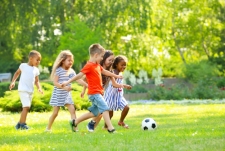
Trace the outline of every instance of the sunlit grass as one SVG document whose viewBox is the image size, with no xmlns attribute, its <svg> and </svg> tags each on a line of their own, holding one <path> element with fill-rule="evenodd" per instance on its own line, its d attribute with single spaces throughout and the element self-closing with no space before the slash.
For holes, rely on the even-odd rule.
<svg viewBox="0 0 225 151">
<path fill-rule="evenodd" d="M 86 131 L 86 125 L 89 120 L 82 122 L 79 126 L 79 132 L 75 133 L 71 132 L 68 122 L 70 118 L 69 112 L 61 110 L 52 128 L 53 133 L 44 133 L 51 112 L 43 113 L 29 113 L 27 122 L 31 129 L 27 131 L 16 131 L 14 127 L 19 118 L 19 114 L 4 113 L 0 113 L 0 128 L 1 132 L 0 137 L 0 150 L 80 150 L 119 150 L 128 151 L 147 150 L 145 151 L 154 150 L 199 150 L 210 151 L 214 150 L 221 151 L 225 149 L 225 132 L 224 128 L 225 120 L 225 104 L 185 105 L 170 105 L 166 104 L 162 105 L 132 105 L 129 113 L 126 122 L 131 127 L 128 130 L 118 126 L 117 124 L 121 111 L 116 112 L 112 121 L 117 131 L 117 134 L 108 134 L 108 132 L 102 129 L 103 125 L 103 120 L 93 134 Z M 156 121 L 158 126 L 157 130 L 151 131 L 145 131 L 141 130 L 141 121 L 147 117 L 152 117 Z M 88 111 L 80 111 L 76 113 L 78 117 Z"/>
</svg>

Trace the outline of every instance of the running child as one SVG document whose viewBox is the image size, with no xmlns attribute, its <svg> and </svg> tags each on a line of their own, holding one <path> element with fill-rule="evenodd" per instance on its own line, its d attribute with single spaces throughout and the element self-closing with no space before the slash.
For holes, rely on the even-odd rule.
<svg viewBox="0 0 225 151">
<path fill-rule="evenodd" d="M 38 90 L 42 95 L 43 93 L 41 86 L 39 82 L 39 77 L 38 77 L 40 73 L 38 68 L 37 67 L 40 63 L 41 59 L 41 55 L 38 51 L 34 50 L 31 50 L 28 57 L 28 63 L 21 63 L 18 69 L 15 73 L 12 79 L 11 83 L 9 87 L 10 90 L 15 87 L 15 83 L 20 74 L 21 74 L 19 82 L 18 89 L 19 94 L 22 105 L 22 110 L 19 121 L 15 126 L 16 130 L 20 129 L 25 130 L 29 129 L 28 124 L 27 126 L 26 121 L 27 115 L 30 109 L 33 95 L 34 89 L 34 84 L 35 84 Z"/>
<path fill-rule="evenodd" d="M 117 78 L 123 78 L 121 77 L 123 76 L 114 74 L 106 70 L 99 64 L 103 59 L 103 57 L 105 53 L 105 49 L 99 44 L 94 44 L 89 47 L 90 60 L 89 58 L 89 60 L 85 66 L 81 69 L 81 72 L 74 77 L 68 81 L 62 84 L 62 86 L 64 86 L 73 81 L 82 78 L 85 74 L 88 84 L 88 95 L 89 99 L 92 103 L 92 106 L 87 109 L 91 112 L 89 112 L 84 114 L 75 120 L 75 119 L 71 121 L 71 123 L 73 127 L 77 127 L 78 124 L 83 121 L 98 115 L 98 114 L 102 114 L 106 124 L 107 124 L 108 131 L 109 133 L 113 133 L 116 131 L 115 130 L 110 120 L 108 111 L 109 109 L 103 97 L 104 89 L 103 91 L 101 74 Z"/>
<path fill-rule="evenodd" d="M 124 119 L 125 119 L 129 111 L 129 107 L 128 104 L 123 95 L 123 88 L 115 88 L 110 81 L 109 85 L 105 91 L 104 96 L 106 102 L 110 110 L 109 112 L 110 118 L 110 120 L 113 116 L 113 111 L 122 110 L 119 122 L 118 121 L 118 125 L 128 129 L 129 127 L 128 125 L 124 123 Z M 120 55 L 116 57 L 112 66 L 113 70 L 113 74 L 114 73 L 117 75 L 122 75 L 122 73 L 126 68 L 128 59 L 124 56 Z M 116 79 L 116 81 L 118 84 L 122 84 L 124 80 L 120 79 Z M 124 88 L 129 89 L 133 88 L 129 85 L 125 85 L 124 83 Z"/>
<path fill-rule="evenodd" d="M 62 88 L 61 85 L 63 82 L 67 81 L 75 76 L 76 74 L 72 67 L 74 60 L 73 54 L 68 50 L 63 50 L 65 51 L 61 51 L 59 55 L 57 57 L 54 63 L 51 74 L 51 78 L 53 81 L 54 87 L 52 95 L 50 101 L 50 105 L 53 106 L 53 112 L 49 119 L 49 122 L 45 131 L 47 132 L 51 132 L 51 128 L 54 121 L 57 116 L 60 109 L 60 107 L 65 106 L 67 107 L 70 113 L 71 117 L 71 119 L 76 119 L 76 115 L 75 110 L 74 103 L 72 99 L 71 93 L 70 91 L 72 90 L 71 85 L 69 82 L 65 87 Z M 80 80 L 76 81 L 83 85 L 85 85 L 87 86 L 86 82 L 80 79 Z M 73 132 L 77 131 L 77 129 L 74 129 L 72 126 L 71 128 Z"/>
<path fill-rule="evenodd" d="M 114 60 L 114 55 L 112 51 L 108 50 L 106 50 L 105 55 L 104 53 L 103 59 L 100 63 L 101 66 L 105 69 L 109 71 L 110 71 L 113 69 L 111 68 Z M 109 77 L 105 75 L 102 74 L 101 77 L 102 75 L 102 80 L 103 88 L 106 89 L 110 80 L 112 81 L 112 84 L 114 87 L 121 88 L 124 86 L 121 84 L 116 83 L 115 78 L 111 77 Z M 92 120 L 88 123 L 87 127 L 89 132 L 93 132 L 95 128 L 96 128 L 102 117 L 102 114 L 100 114 L 96 117 L 92 118 Z M 85 89 L 84 89 L 81 96 L 85 93 Z"/>
</svg>

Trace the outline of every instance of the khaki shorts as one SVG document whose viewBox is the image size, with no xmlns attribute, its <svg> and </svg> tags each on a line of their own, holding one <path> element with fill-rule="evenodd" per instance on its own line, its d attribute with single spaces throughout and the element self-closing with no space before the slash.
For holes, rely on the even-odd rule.
<svg viewBox="0 0 225 151">
<path fill-rule="evenodd" d="M 19 94 L 22 105 L 22 107 L 30 107 L 31 105 L 33 94 L 33 93 L 28 92 L 24 92 L 20 91 Z"/>
</svg>

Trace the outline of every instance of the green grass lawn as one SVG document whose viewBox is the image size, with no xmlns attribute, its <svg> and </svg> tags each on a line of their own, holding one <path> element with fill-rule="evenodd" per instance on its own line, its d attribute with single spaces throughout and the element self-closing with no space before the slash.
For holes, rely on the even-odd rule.
<svg viewBox="0 0 225 151">
<path fill-rule="evenodd" d="M 129 114 L 125 122 L 130 125 L 130 129 L 125 129 L 117 125 L 117 124 L 121 111 L 116 112 L 112 120 L 113 124 L 117 130 L 117 134 L 110 134 L 105 130 L 102 129 L 103 125 L 103 120 L 93 133 L 89 133 L 85 127 L 89 120 L 82 122 L 79 126 L 79 132 L 71 132 L 68 121 L 70 118 L 69 112 L 61 110 L 52 128 L 53 133 L 44 133 L 51 112 L 41 113 L 29 113 L 27 122 L 31 129 L 27 131 L 20 130 L 16 131 L 14 127 L 19 118 L 19 114 L 13 114 L 4 112 L 0 112 L 0 150 L 16 150 L 20 151 L 29 150 L 67 150 L 87 151 L 85 150 L 98 151 L 149 151 L 153 150 L 158 151 L 179 151 L 183 150 L 188 151 L 225 151 L 225 104 L 184 105 L 164 104 L 156 105 L 131 105 Z M 143 131 L 141 128 L 141 121 L 147 117 L 152 117 L 157 123 L 158 128 L 153 131 Z M 76 113 L 79 116 L 88 111 L 80 111 Z"/>
</svg>

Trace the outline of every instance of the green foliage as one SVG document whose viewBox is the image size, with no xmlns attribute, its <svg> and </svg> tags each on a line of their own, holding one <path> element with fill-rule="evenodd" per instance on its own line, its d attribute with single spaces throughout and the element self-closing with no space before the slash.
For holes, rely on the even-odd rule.
<svg viewBox="0 0 225 151">
<path fill-rule="evenodd" d="M 187 85 L 183 84 L 177 84 L 170 87 L 158 86 L 148 91 L 148 97 L 154 100 L 174 100 L 193 99 L 221 99 L 225 98 L 225 91 L 220 89 L 216 86 L 216 81 L 212 80 L 210 83 L 210 80 L 204 81 L 206 80 L 201 80 L 196 84 L 189 87 Z"/>
<path fill-rule="evenodd" d="M 128 90 L 124 88 L 124 93 L 128 94 L 129 93 L 147 93 L 148 91 L 148 87 L 147 89 L 144 85 L 138 84 L 133 86 L 132 85 L 132 89 Z"/>
<path fill-rule="evenodd" d="M 166 88 L 162 86 L 156 86 L 155 89 L 150 90 L 148 93 L 149 98 L 150 98 L 154 100 L 181 100 L 185 98 L 188 98 L 188 89 L 183 87 L 180 85 L 174 85 L 173 87 L 167 88 Z"/>
<path fill-rule="evenodd" d="M 225 77 L 220 77 L 222 78 L 218 78 L 220 79 L 218 80 L 216 85 L 217 85 L 218 88 L 222 88 L 225 87 Z"/>
<path fill-rule="evenodd" d="M 36 88 L 35 89 L 33 96 L 32 103 L 30 111 L 41 112 L 49 111 L 53 109 L 52 108 L 49 104 L 50 99 L 52 94 L 53 88 L 53 86 L 51 82 L 50 83 L 46 83 L 42 82 L 41 85 L 43 89 L 44 93 L 43 95 L 38 92 Z M 19 95 L 17 90 L 13 90 L 11 91 L 6 91 L 4 97 L 1 97 L 0 100 L 0 108 L 2 108 L 2 111 L 18 112 L 21 111 L 22 107 L 22 105 L 20 101 Z M 73 84 L 73 89 L 76 91 L 72 91 L 72 97 L 75 103 L 75 106 L 77 110 L 87 109 L 88 106 L 90 106 L 90 101 L 89 103 L 88 99 L 86 95 L 84 99 L 80 98 L 80 94 L 82 87 L 76 84 Z"/>
<path fill-rule="evenodd" d="M 81 63 L 87 62 L 88 56 L 87 49 L 91 43 L 99 42 L 107 49 L 111 49 L 116 55 L 121 54 L 127 56 L 129 61 L 127 69 L 136 75 L 142 69 L 148 72 L 150 77 L 153 68 L 163 67 L 164 77 L 174 77 L 178 75 L 179 70 L 177 66 L 179 64 L 193 62 L 198 62 L 204 59 L 215 63 L 220 66 L 220 72 L 223 74 L 225 66 L 224 44 L 225 40 L 225 19 L 224 15 L 225 9 L 225 3 L 223 0 L 203 1 L 162 1 L 154 0 L 124 1 L 113 0 L 109 1 L 101 0 L 90 1 L 76 0 L 56 1 L 30 0 L 27 2 L 20 0 L 13 0 L 9 2 L 5 0 L 0 4 L 0 9 L 3 13 L 0 14 L 1 23 L 0 44 L 0 71 L 14 73 L 18 66 L 22 62 L 27 62 L 27 55 L 30 50 L 35 49 L 42 53 L 42 65 L 51 68 L 54 59 L 61 49 L 69 49 L 75 54 L 75 70 L 80 69 Z M 123 37 L 131 37 L 128 39 Z"/>
<path fill-rule="evenodd" d="M 10 83 L 8 82 L 3 82 L 1 83 L 0 84 L 0 97 L 3 97 L 6 91 L 9 91 L 9 87 Z M 18 86 L 18 82 L 15 83 L 15 88 L 19 87 Z"/>
<path fill-rule="evenodd" d="M 60 38 L 60 44 L 58 48 L 59 52 L 61 50 L 70 50 L 74 55 L 74 65 L 78 71 L 80 69 L 81 63 L 86 62 L 89 58 L 89 46 L 94 43 L 100 43 L 100 29 L 91 30 L 85 23 L 80 21 L 78 17 L 74 17 L 74 20 L 66 23 L 65 25 L 65 29 L 64 33 Z"/>
<path fill-rule="evenodd" d="M 198 81 L 203 80 L 207 80 L 218 75 L 218 70 L 216 66 L 216 65 L 213 64 L 207 61 L 199 61 L 201 62 L 196 62 L 188 64 L 185 65 L 183 69 L 184 78 L 185 78 L 189 81 L 196 83 Z"/>
</svg>

